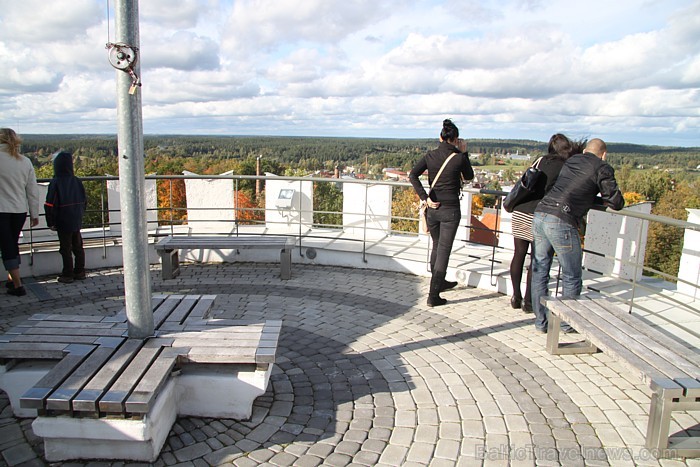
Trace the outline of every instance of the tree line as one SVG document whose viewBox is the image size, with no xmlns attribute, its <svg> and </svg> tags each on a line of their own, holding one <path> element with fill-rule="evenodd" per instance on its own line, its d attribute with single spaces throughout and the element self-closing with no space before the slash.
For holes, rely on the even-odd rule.
<svg viewBox="0 0 700 467">
<path fill-rule="evenodd" d="M 144 161 L 146 174 L 179 175 L 185 170 L 204 175 L 215 175 L 230 171 L 240 175 L 255 175 L 258 158 L 261 166 L 261 173 L 268 172 L 280 175 L 306 175 L 319 171 L 331 171 L 353 167 L 367 178 L 382 178 L 382 169 L 390 167 L 408 171 L 419 157 L 438 145 L 438 139 L 401 139 L 312 137 L 151 135 L 144 137 Z M 615 169 L 618 181 L 628 203 L 647 201 L 654 203 L 652 213 L 683 220 L 687 218 L 686 208 L 700 208 L 700 148 L 686 148 L 638 145 L 625 143 L 609 143 L 609 160 Z M 73 153 L 77 176 L 118 175 L 117 138 L 113 135 L 23 135 L 22 152 L 31 158 L 37 169 L 37 177 L 47 179 L 54 175 L 50 155 L 60 148 Z M 645 264 L 663 273 L 677 275 L 684 230 L 652 222 L 649 231 L 649 239 Z M 546 143 L 531 140 L 477 139 L 468 141 L 470 153 L 488 155 L 490 162 L 508 154 L 531 154 L 531 160 L 546 152 Z M 158 182 L 159 206 L 166 206 L 159 213 L 162 221 L 186 222 L 184 181 Z M 340 215 L 333 214 L 342 203 L 340 190 L 328 188 L 333 184 L 318 184 L 330 186 L 314 192 L 314 205 L 323 213 L 315 214 L 314 223 L 326 226 L 340 223 Z M 394 194 L 394 229 L 417 231 L 414 219 L 418 199 L 411 189 L 399 189 Z M 102 202 L 104 196 L 99 182 L 86 182 L 89 198 L 87 225 L 99 225 L 106 215 Z M 238 187 L 237 205 L 250 208 L 247 221 L 261 221 L 253 209 L 264 206 L 264 198 L 255 198 L 254 181 L 241 181 Z M 529 162 L 510 161 L 502 181 L 516 178 L 518 163 L 524 168 Z M 497 203 L 497 196 L 476 197 L 475 212 Z M 500 183 L 497 179 L 488 188 L 500 190 Z M 474 166 L 484 163 L 475 159 Z"/>
</svg>

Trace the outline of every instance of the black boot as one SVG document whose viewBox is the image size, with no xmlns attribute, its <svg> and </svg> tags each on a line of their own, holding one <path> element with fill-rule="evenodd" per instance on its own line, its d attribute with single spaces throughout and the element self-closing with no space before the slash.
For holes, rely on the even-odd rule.
<svg viewBox="0 0 700 467">
<path fill-rule="evenodd" d="M 447 300 L 440 297 L 439 294 L 442 289 L 446 273 L 442 272 L 433 271 L 431 279 L 429 293 L 427 301 L 427 305 L 430 307 L 440 306 L 446 304 Z"/>
<path fill-rule="evenodd" d="M 444 280 L 441 289 L 441 291 L 445 291 L 453 288 L 457 286 L 459 282 L 455 281 L 450 281 Z"/>
</svg>

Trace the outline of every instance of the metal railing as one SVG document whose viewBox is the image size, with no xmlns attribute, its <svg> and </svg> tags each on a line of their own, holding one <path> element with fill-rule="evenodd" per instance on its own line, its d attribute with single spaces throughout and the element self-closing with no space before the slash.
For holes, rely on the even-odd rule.
<svg viewBox="0 0 700 467">
<path fill-rule="evenodd" d="M 365 189 L 364 209 L 352 215 L 362 217 L 361 225 L 353 225 L 354 230 L 361 229 L 362 236 L 346 235 L 343 224 L 315 221 L 331 217 L 342 219 L 343 211 L 315 210 L 305 211 L 300 196 L 296 208 L 298 213 L 295 231 L 284 234 L 297 236 L 299 252 L 302 256 L 304 244 L 313 239 L 340 240 L 361 244 L 362 261 L 367 262 L 367 245 L 376 243 L 377 232 L 371 221 L 373 214 L 369 212 L 369 189 L 374 186 L 389 186 L 393 193 L 396 188 L 411 189 L 411 184 L 404 182 L 303 177 L 277 177 L 234 175 L 148 175 L 146 180 L 155 180 L 158 190 L 168 195 L 168 203 L 148 209 L 159 220 L 149 222 L 149 237 L 155 242 L 160 235 L 176 235 L 184 228 L 196 228 L 196 222 L 219 223 L 223 227 L 210 234 L 241 235 L 270 234 L 263 231 L 256 233 L 255 228 L 274 227 L 266 215 L 270 209 L 245 204 L 242 199 L 242 189 L 259 181 L 282 181 L 298 185 L 298 192 L 303 193 L 305 183 L 312 183 L 312 193 L 316 192 L 316 184 L 326 183 L 343 184 L 349 183 L 362 185 Z M 610 293 L 594 284 L 588 284 L 587 288 L 597 291 L 625 304 L 630 310 L 638 309 L 650 314 L 655 311 L 635 302 L 641 297 L 656 296 L 700 318 L 697 299 L 687 301 L 669 292 L 668 283 L 658 285 L 650 281 L 637 279 L 639 269 L 663 279 L 697 288 L 698 284 L 644 265 L 644 259 L 638 247 L 635 258 L 617 258 L 595 251 L 587 245 L 583 252 L 634 267 L 635 273 L 630 280 L 610 275 L 604 277 L 629 290 L 625 297 Z M 176 206 L 173 196 L 175 184 L 190 179 L 212 180 L 221 179 L 230 180 L 233 185 L 234 200 L 232 221 L 218 219 L 180 220 L 175 214 L 194 210 L 183 205 Z M 100 244 L 105 256 L 108 246 L 120 243 L 120 235 L 112 230 L 119 224 L 108 219 L 120 209 L 109 209 L 106 183 L 118 177 L 82 177 L 83 182 L 99 183 L 99 203 L 94 203 L 85 215 L 94 222 L 86 230 L 86 243 Z M 655 222 L 687 230 L 700 231 L 700 225 L 666 217 L 627 210 L 609 212 L 611 216 L 624 216 L 643 220 L 639 227 L 636 240 L 638 245 L 649 223 Z M 417 205 L 409 217 L 391 210 L 388 229 L 380 231 L 378 236 L 418 238 Z M 489 261 L 492 286 L 503 275 L 505 268 L 499 266 L 507 262 L 512 253 L 511 249 L 496 242 L 490 246 L 490 255 L 484 256 L 480 249 L 479 260 Z M 34 253 L 56 244 L 55 239 L 38 239 L 41 229 L 30 228 L 24 232 L 27 240 L 22 247 L 29 250 L 32 262 Z M 492 195 L 499 200 L 495 208 L 500 222 L 500 199 L 506 192 L 464 187 L 465 196 Z M 700 330 L 685 327 L 680 323 L 673 323 L 699 339 Z M 496 237 L 511 234 L 497 229 L 490 229 Z M 469 231 L 482 228 L 467 221 L 465 227 Z M 473 244 L 469 238 L 457 239 L 464 244 Z M 405 230 L 392 228 L 396 225 L 409 227 Z M 203 207 L 201 211 L 222 209 Z M 428 255 L 428 242 L 425 242 L 426 259 Z M 588 269 L 589 275 L 601 274 Z"/>
</svg>

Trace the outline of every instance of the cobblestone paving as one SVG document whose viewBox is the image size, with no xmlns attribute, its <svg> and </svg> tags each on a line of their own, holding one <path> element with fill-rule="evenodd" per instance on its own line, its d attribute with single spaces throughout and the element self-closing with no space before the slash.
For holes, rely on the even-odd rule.
<svg viewBox="0 0 700 467">
<path fill-rule="evenodd" d="M 161 282 L 159 271 L 152 271 L 153 292 L 217 294 L 216 314 L 226 318 L 277 319 L 284 320 L 277 361 L 266 395 L 257 399 L 251 420 L 241 421 L 185 417 L 177 420 L 155 465 L 317 466 L 376 465 L 388 466 L 509 465 L 700 465 L 699 460 L 657 460 L 643 449 L 650 392 L 603 354 L 576 356 L 551 356 L 544 350 L 545 336 L 534 332 L 531 316 L 510 308 L 508 297 L 463 286 L 444 293 L 449 305 L 431 309 L 424 304 L 429 279 L 403 274 L 334 267 L 294 265 L 292 280 L 280 281 L 277 265 L 245 264 L 187 265 L 179 278 Z M 93 272 L 88 280 L 68 285 L 60 284 L 53 278 L 37 278 L 26 297 L 0 296 L 0 331 L 4 331 L 33 313 L 51 311 L 82 314 L 115 314 L 123 305 L 123 277 L 119 268 Z M 42 458 L 42 442 L 31 432 L 31 420 L 14 419 L 6 396 L 0 391 L 0 466 L 46 465 Z M 673 422 L 675 430 L 698 425 L 699 413 L 680 414 Z M 122 462 L 69 462 L 61 465 L 122 466 Z"/>
</svg>

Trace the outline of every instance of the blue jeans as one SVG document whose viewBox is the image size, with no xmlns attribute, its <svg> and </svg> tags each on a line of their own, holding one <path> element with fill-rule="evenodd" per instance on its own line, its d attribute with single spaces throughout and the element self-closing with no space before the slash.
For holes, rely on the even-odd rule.
<svg viewBox="0 0 700 467">
<path fill-rule="evenodd" d="M 555 251 L 561 268 L 562 292 L 562 298 L 573 298 L 580 295 L 582 288 L 582 251 L 580 237 L 577 227 L 567 223 L 555 216 L 535 211 L 533 222 L 533 245 L 532 292 L 532 304 L 536 318 L 535 325 L 538 330 L 546 330 L 548 322 L 548 309 L 540 303 L 541 297 L 549 295 L 548 287 L 550 276 L 550 269 Z"/>
</svg>

